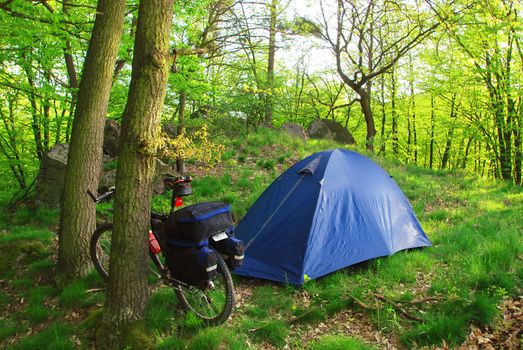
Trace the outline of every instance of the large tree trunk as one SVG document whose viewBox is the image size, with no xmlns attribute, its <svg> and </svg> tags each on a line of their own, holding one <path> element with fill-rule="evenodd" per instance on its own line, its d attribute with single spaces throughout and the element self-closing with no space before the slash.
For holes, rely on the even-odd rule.
<svg viewBox="0 0 523 350">
<path fill-rule="evenodd" d="M 103 128 L 106 115 L 112 79 L 113 70 L 122 33 L 125 10 L 125 0 L 99 0 L 97 8 L 97 13 L 80 84 L 77 105 L 72 130 L 62 203 L 59 236 L 58 265 L 61 273 L 66 279 L 80 276 L 86 273 L 93 267 L 89 257 L 89 241 L 96 224 L 95 211 L 95 204 L 85 191 L 89 190 L 96 194 L 101 164 L 103 136 Z"/>
<path fill-rule="evenodd" d="M 273 120 L 273 99 L 274 77 L 275 58 L 276 46 L 276 40 L 275 42 L 276 32 L 277 6 L 278 0 L 272 0 L 270 7 L 269 35 L 268 69 L 267 70 L 267 82 L 265 100 L 265 124 L 271 127 Z"/>
<path fill-rule="evenodd" d="M 148 261 L 147 234 L 149 222 L 156 149 L 159 122 L 166 92 L 167 77 L 169 69 L 169 40 L 172 24 L 173 0 L 152 0 L 140 2 L 133 60 L 131 83 L 127 102 L 122 121 L 119 162 L 117 170 L 113 236 L 110 260 L 110 273 L 102 322 L 99 331 L 98 344 L 100 349 L 111 349 L 123 347 L 125 331 L 131 323 L 143 317 L 148 297 L 147 268 Z"/>
</svg>

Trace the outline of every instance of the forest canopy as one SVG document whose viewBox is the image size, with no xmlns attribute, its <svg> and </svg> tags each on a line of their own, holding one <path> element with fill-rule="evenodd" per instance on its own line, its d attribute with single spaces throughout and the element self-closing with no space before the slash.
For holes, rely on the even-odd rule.
<svg viewBox="0 0 523 350">
<path fill-rule="evenodd" d="M 278 0 L 256 1 L 203 0 L 175 2 L 170 45 L 173 59 L 161 121 L 185 126 L 209 124 L 211 133 L 241 133 L 262 126 L 278 127 L 287 122 L 299 123 L 305 127 L 318 118 L 337 120 L 354 135 L 358 144 L 380 154 L 434 169 L 465 169 L 486 176 L 505 179 L 521 185 L 523 92 L 522 86 L 523 74 L 522 6 L 521 1 L 376 1 L 344 0 L 300 1 Z M 29 186 L 34 176 L 27 165 L 42 157 L 55 143 L 69 143 L 81 74 L 95 17 L 96 1 L 83 0 L 39 1 L 12 0 L 0 2 L 0 87 L 0 151 L 3 164 L 8 167 L 22 189 Z M 116 61 L 107 118 L 121 120 L 130 81 L 138 1 L 127 1 L 123 34 Z"/>
</svg>

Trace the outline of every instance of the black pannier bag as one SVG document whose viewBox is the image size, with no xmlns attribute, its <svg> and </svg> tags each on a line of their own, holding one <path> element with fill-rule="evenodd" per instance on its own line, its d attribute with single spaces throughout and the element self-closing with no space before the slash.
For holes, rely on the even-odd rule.
<svg viewBox="0 0 523 350">
<path fill-rule="evenodd" d="M 232 269 L 243 264 L 245 249 L 243 241 L 238 239 L 233 236 L 233 230 L 231 229 L 222 235 L 218 235 L 214 236 L 209 239 L 209 245 L 221 254 L 226 262 L 228 267 Z"/>
<path fill-rule="evenodd" d="M 217 273 L 218 253 L 209 247 L 207 240 L 191 246 L 175 240 L 168 240 L 164 253 L 165 253 L 167 264 L 173 278 L 190 285 L 201 287 L 205 287 L 207 283 L 215 277 Z"/>
<path fill-rule="evenodd" d="M 189 206 L 178 210 L 170 215 L 168 219 L 165 223 L 165 232 L 168 238 L 172 238 L 179 240 L 193 242 L 199 242 L 207 239 L 218 232 L 226 230 L 233 227 L 231 212 L 231 206 L 222 202 L 206 202 Z"/>
</svg>

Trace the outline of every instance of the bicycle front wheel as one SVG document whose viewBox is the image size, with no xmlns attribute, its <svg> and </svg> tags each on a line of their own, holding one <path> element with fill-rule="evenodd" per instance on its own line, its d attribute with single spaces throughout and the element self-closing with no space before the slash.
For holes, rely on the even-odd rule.
<svg viewBox="0 0 523 350">
<path fill-rule="evenodd" d="M 217 267 L 217 275 L 206 287 L 198 287 L 185 284 L 175 284 L 174 288 L 181 305 L 186 312 L 192 312 L 201 319 L 208 325 L 219 325 L 226 321 L 232 313 L 234 305 L 234 292 L 232 279 L 230 273 L 224 260 L 219 255 Z"/>
</svg>

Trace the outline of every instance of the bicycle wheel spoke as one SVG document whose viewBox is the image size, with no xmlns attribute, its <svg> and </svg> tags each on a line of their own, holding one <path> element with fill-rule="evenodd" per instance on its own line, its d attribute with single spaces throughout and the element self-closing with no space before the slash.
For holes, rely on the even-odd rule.
<svg viewBox="0 0 523 350">
<path fill-rule="evenodd" d="M 219 324 L 224 322 L 231 315 L 234 302 L 233 288 L 231 278 L 224 261 L 220 258 L 218 265 L 218 275 L 205 288 L 190 286 L 182 283 L 176 286 L 175 290 L 180 301 L 185 310 L 193 312 L 198 317 L 202 319 L 208 324 Z"/>
</svg>

